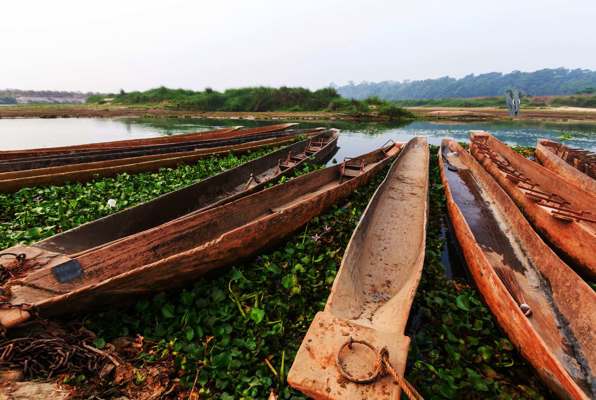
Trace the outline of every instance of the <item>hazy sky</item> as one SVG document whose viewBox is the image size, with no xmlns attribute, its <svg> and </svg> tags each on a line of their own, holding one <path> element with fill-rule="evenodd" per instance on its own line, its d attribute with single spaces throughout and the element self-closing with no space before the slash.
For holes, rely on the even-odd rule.
<svg viewBox="0 0 596 400">
<path fill-rule="evenodd" d="M 433 78 L 447 75 L 460 77 L 469 73 L 528 71 L 549 67 L 596 68 L 596 0 L 500 0 L 387 1 L 319 0 L 219 0 L 201 1 L 103 0 L 94 2 L 62 0 L 44 1 L 19 0 L 2 2 L 0 9 L 0 88 L 49 89 L 104 91 L 145 89 L 162 85 L 198 89 L 208 86 L 217 89 L 253 85 L 324 87 L 331 82 L 396 80 Z"/>
</svg>

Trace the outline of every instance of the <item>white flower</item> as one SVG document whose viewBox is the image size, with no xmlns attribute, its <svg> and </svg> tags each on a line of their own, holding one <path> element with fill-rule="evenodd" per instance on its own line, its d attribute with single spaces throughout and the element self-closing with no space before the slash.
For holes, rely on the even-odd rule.
<svg viewBox="0 0 596 400">
<path fill-rule="evenodd" d="M 107 202 L 107 207 L 110 208 L 115 208 L 117 203 L 118 202 L 114 199 L 109 199 Z"/>
</svg>

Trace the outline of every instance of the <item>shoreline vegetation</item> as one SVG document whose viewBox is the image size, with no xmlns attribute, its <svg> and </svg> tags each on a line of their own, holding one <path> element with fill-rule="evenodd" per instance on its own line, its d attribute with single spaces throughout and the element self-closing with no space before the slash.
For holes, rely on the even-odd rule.
<svg viewBox="0 0 596 400">
<path fill-rule="evenodd" d="M 119 117 L 232 119 L 247 120 L 330 121 L 363 121 L 380 122 L 391 121 L 404 122 L 416 119 L 455 121 L 531 121 L 596 123 L 596 96 L 593 92 L 566 96 L 526 96 L 522 98 L 521 113 L 515 118 L 510 117 L 502 97 L 423 99 L 389 101 L 374 97 L 358 100 L 342 98 L 334 88 L 326 88 L 312 91 L 304 88 L 275 88 L 259 87 L 227 90 L 223 92 L 208 89 L 197 91 L 161 87 L 141 92 L 125 92 L 88 96 L 86 104 L 8 104 L 0 107 L 0 118 L 102 118 Z"/>
<path fill-rule="evenodd" d="M 380 116 L 377 112 L 359 113 L 352 113 L 340 111 L 266 111 L 262 112 L 174 110 L 166 108 L 159 104 L 125 105 L 103 104 L 71 104 L 29 105 L 8 105 L 0 107 L 0 119 L 27 118 L 116 118 L 123 117 L 146 118 L 185 118 L 270 121 L 278 120 L 323 122 L 327 121 L 376 122 L 392 121 L 391 118 Z M 406 118 L 393 119 L 393 121 L 404 122 L 416 119 L 461 122 L 492 121 L 510 121 L 566 123 L 579 123 L 592 124 L 596 123 L 596 108 L 556 107 L 529 108 L 522 106 L 521 113 L 515 118 L 510 117 L 506 109 L 494 107 L 454 107 L 419 106 L 404 108 L 411 114 Z"/>
<path fill-rule="evenodd" d="M 131 398 L 148 398 L 166 393 L 191 398 L 267 398 L 272 389 L 281 400 L 305 398 L 287 385 L 285 378 L 301 340 L 316 312 L 324 306 L 347 243 L 369 200 L 386 173 L 386 168 L 366 186 L 309 223 L 283 243 L 249 260 L 215 272 L 183 289 L 145 297 L 128 306 L 73 317 L 69 320 L 39 325 L 45 329 L 36 335 L 78 338 L 82 336 L 99 351 L 116 353 L 123 363 L 111 376 L 80 367 L 57 371 L 52 380 L 74 391 L 76 398 L 87 398 L 98 393 Z M 412 342 L 406 376 L 428 398 L 517 398 L 540 399 L 551 398 L 548 392 L 502 332 L 477 291 L 462 277 L 448 278 L 442 255 L 446 240 L 444 235 L 446 219 L 443 189 L 438 178 L 437 147 L 431 146 L 430 206 L 425 265 L 408 327 Z M 0 203 L 7 206 L 0 218 L 5 227 L 3 247 L 22 241 L 31 242 L 175 189 L 271 151 L 267 149 L 242 158 L 230 156 L 202 160 L 194 165 L 135 175 L 126 174 L 82 184 L 23 189 L 17 193 L 0 195 Z M 308 165 L 293 175 L 298 176 L 320 167 Z M 108 198 L 116 199 L 116 209 L 105 205 Z M 43 373 L 28 378 L 47 378 Z"/>
<path fill-rule="evenodd" d="M 141 92 L 136 91 L 128 93 L 122 90 L 119 94 L 99 95 L 90 96 L 87 100 L 87 104 L 142 105 L 158 105 L 165 110 L 178 111 L 227 112 L 325 112 L 344 114 L 356 119 L 401 120 L 413 119 L 414 115 L 390 102 L 375 97 L 371 97 L 361 100 L 347 99 L 340 96 L 334 88 L 326 88 L 312 91 L 308 89 L 299 87 L 295 88 L 283 87 L 278 88 L 260 87 L 252 87 L 237 89 L 230 89 L 220 92 L 208 88 L 203 91 L 196 91 L 161 87 Z"/>
</svg>

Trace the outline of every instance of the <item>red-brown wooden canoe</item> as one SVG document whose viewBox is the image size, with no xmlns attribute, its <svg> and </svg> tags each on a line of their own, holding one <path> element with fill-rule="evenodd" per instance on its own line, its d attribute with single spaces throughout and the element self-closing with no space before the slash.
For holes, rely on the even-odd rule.
<svg viewBox="0 0 596 400">
<path fill-rule="evenodd" d="M 511 197 L 535 228 L 570 261 L 570 265 L 590 280 L 596 280 L 596 195 L 582 190 L 541 165 L 525 158 L 486 132 L 472 132 L 470 149 L 472 154 L 496 180 Z"/>
<path fill-rule="evenodd" d="M 228 146 L 193 150 L 185 152 L 151 155 L 138 157 L 78 164 L 67 165 L 30 170 L 0 173 L 0 192 L 12 192 L 25 187 L 62 184 L 66 182 L 85 182 L 95 179 L 113 176 L 123 172 L 134 173 L 153 171 L 166 167 L 175 167 L 179 165 L 193 163 L 200 159 L 216 155 L 221 155 L 229 153 L 241 154 L 268 146 L 279 146 L 293 142 L 301 135 L 308 137 L 320 134 L 325 129 L 318 128 L 305 131 L 297 131 L 292 135 L 287 135 Z"/>
<path fill-rule="evenodd" d="M 227 146 L 271 138 L 295 135 L 301 130 L 295 130 L 285 129 L 281 130 L 250 135 L 240 134 L 244 131 L 239 129 L 237 136 L 219 139 L 204 139 L 179 143 L 169 144 L 150 145 L 131 148 L 127 148 L 108 150 L 95 150 L 82 153 L 51 155 L 21 158 L 13 160 L 0 161 L 0 172 L 20 171 L 66 165 L 129 158 L 172 153 L 177 153 L 196 150 Z"/>
<path fill-rule="evenodd" d="M 586 191 L 596 194 L 596 154 L 584 150 L 573 148 L 557 142 L 545 139 L 538 139 L 535 153 L 538 161 L 545 167 L 554 172 L 570 183 Z"/>
<path fill-rule="evenodd" d="M 191 141 L 202 140 L 221 139 L 253 135 L 270 132 L 284 130 L 296 125 L 295 123 L 286 123 L 250 128 L 243 128 L 239 126 L 214 130 L 203 132 L 197 132 L 150 138 L 121 140 L 86 144 L 46 148 L 0 151 L 0 160 L 7 160 L 48 155 L 69 154 L 100 150 L 110 150 L 126 148 L 136 148 L 144 146 L 181 143 Z"/>
<path fill-rule="evenodd" d="M 338 131 L 333 129 L 281 149 L 175 191 L 167 193 L 152 200 L 90 222 L 37 243 L 36 246 L 47 250 L 72 256 L 157 226 L 192 213 L 197 213 L 235 200 L 263 189 L 268 184 L 283 176 L 286 176 L 307 162 L 322 163 L 329 159 L 337 149 Z"/>
<path fill-rule="evenodd" d="M 88 250 L 71 257 L 34 246 L 16 246 L 5 251 L 15 254 L 25 254 L 17 260 L 11 259 L 9 266 L 15 276 L 2 287 L 6 303 L 0 311 L 0 323 L 5 327 L 12 327 L 28 319 L 31 315 L 27 308 L 33 308 L 42 315 L 62 314 L 154 291 L 181 286 L 215 268 L 220 268 L 252 255 L 264 248 L 280 241 L 339 200 L 348 196 L 352 191 L 366 183 L 398 154 L 401 145 L 393 144 L 339 165 L 316 171 L 224 205 L 189 215 L 127 237 L 105 246 Z"/>
<path fill-rule="evenodd" d="M 444 140 L 439 154 L 441 177 L 445 188 L 448 212 L 455 232 L 471 275 L 484 299 L 500 325 L 522 355 L 527 359 L 547 385 L 563 399 L 587 399 L 596 397 L 596 384 L 594 374 L 596 370 L 596 296 L 595 292 L 542 241 L 504 190 L 469 153 L 452 140 Z"/>
<path fill-rule="evenodd" d="M 370 384 L 353 383 L 343 378 L 336 363 L 340 348 L 350 337 L 355 341 L 365 341 L 378 351 L 383 347 L 388 350 L 390 363 L 402 376 L 405 369 L 410 339 L 404 334 L 409 312 L 421 275 L 425 253 L 425 240 L 427 209 L 429 152 L 426 139 L 419 137 L 412 140 L 403 148 L 384 181 L 377 190 L 371 200 L 350 240 L 324 310 L 316 315 L 301 345 L 288 376 L 289 385 L 316 399 L 399 399 L 400 390 L 391 377 L 385 376 Z M 375 365 L 376 353 L 356 342 L 342 357 L 342 367 L 349 375 L 366 378 Z"/>
</svg>

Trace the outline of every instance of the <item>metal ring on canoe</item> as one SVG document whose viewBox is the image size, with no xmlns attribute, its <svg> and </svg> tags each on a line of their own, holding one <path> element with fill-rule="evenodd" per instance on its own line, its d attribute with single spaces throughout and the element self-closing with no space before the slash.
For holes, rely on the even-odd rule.
<svg viewBox="0 0 596 400">
<path fill-rule="evenodd" d="M 369 343 L 363 340 L 354 340 L 351 336 L 338 350 L 336 358 L 336 364 L 341 375 L 348 380 L 355 383 L 364 384 L 373 382 L 384 372 L 382 359 L 381 356 L 381 352 L 379 352 Z M 346 347 L 351 350 L 353 344 L 360 344 L 370 349 L 376 356 L 376 358 L 373 373 L 371 376 L 364 378 L 358 378 L 353 376 L 345 370 L 344 364 L 341 355 Z"/>
<path fill-rule="evenodd" d="M 394 380 L 408 398 L 412 400 L 423 400 L 423 398 L 414 387 L 412 384 L 407 381 L 405 377 L 399 375 L 389 361 L 389 353 L 386 347 L 377 350 L 373 345 L 364 340 L 354 340 L 351 336 L 345 343 L 341 345 L 337 353 L 336 359 L 336 363 L 338 370 L 343 377 L 349 381 L 359 384 L 367 384 L 372 383 L 386 374 L 391 375 Z M 369 377 L 363 378 L 354 377 L 346 371 L 344 365 L 341 355 L 346 347 L 351 350 L 354 343 L 363 345 L 375 353 L 376 357 L 373 373 Z"/>
</svg>

